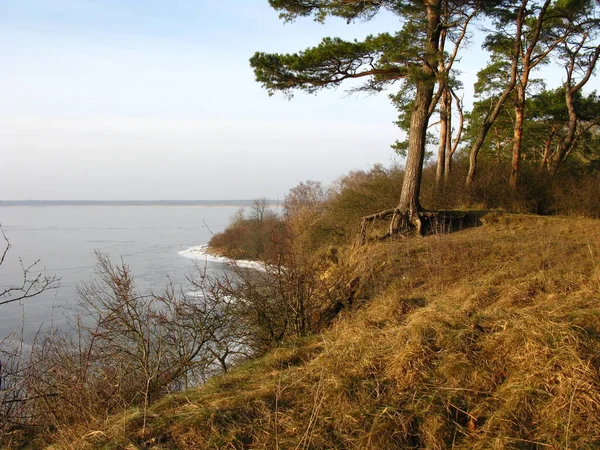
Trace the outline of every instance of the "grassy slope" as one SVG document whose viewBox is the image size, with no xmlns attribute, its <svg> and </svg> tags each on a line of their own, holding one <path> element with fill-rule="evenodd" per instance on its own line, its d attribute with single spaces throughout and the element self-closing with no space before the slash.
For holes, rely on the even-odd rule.
<svg viewBox="0 0 600 450">
<path fill-rule="evenodd" d="M 355 256 L 363 284 L 360 295 L 363 304 L 359 311 L 342 318 L 328 333 L 277 350 L 195 390 L 167 397 L 153 406 L 145 431 L 139 411 L 131 411 L 91 430 L 69 430 L 57 435 L 56 448 L 379 448 L 600 448 L 600 231 L 598 221 L 491 214 L 483 218 L 484 226 L 440 237 L 401 240 L 368 246 Z"/>
</svg>

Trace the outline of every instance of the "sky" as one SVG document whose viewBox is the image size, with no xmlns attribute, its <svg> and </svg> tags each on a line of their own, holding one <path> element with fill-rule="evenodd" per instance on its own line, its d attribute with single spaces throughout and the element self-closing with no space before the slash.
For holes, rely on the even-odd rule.
<svg viewBox="0 0 600 450">
<path fill-rule="evenodd" d="M 397 113 L 385 95 L 350 95 L 343 87 L 312 95 L 298 93 L 291 101 L 279 95 L 270 96 L 254 79 L 248 60 L 256 51 L 295 52 L 318 43 L 325 35 L 350 39 L 399 28 L 395 18 L 383 15 L 370 22 L 347 25 L 343 20 L 329 20 L 324 26 L 307 19 L 285 24 L 264 0 L 145 0 L 1 0 L 0 9 L 0 199 L 152 200 L 281 198 L 300 181 L 317 180 L 327 184 L 351 170 L 368 169 L 379 162 L 387 166 L 398 160 L 389 144 L 404 137 L 393 123 Z M 471 86 L 485 56 L 478 50 L 477 37 L 461 61 L 465 86 Z"/>
</svg>

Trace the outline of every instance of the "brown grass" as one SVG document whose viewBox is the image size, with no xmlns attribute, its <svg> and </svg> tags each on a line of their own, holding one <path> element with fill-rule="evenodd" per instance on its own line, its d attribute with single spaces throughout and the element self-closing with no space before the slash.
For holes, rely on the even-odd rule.
<svg viewBox="0 0 600 450">
<path fill-rule="evenodd" d="M 203 388 L 165 398 L 152 407 L 146 433 L 142 434 L 141 413 L 134 410 L 112 419 L 97 430 L 58 430 L 53 448 L 130 448 L 185 449 L 189 448 L 356 449 L 426 448 L 431 449 L 577 449 L 600 448 L 600 229 L 596 221 L 493 213 L 484 217 L 484 226 L 444 236 L 400 240 L 364 247 L 354 257 L 356 274 L 361 277 L 357 309 L 340 318 L 334 328 L 324 334 L 290 344 L 209 382 Z"/>
</svg>

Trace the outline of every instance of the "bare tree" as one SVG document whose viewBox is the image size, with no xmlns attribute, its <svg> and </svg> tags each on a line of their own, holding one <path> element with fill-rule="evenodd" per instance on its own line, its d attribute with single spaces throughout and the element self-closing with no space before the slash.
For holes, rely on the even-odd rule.
<svg viewBox="0 0 600 450">
<path fill-rule="evenodd" d="M 265 218 L 265 215 L 268 211 L 267 206 L 267 201 L 265 197 L 253 200 L 253 203 L 251 211 L 252 218 L 258 222 L 258 223 L 262 223 Z"/>
</svg>

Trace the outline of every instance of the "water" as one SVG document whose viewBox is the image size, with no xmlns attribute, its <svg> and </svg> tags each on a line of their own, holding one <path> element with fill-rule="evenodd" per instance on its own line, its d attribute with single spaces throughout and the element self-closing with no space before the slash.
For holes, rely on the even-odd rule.
<svg viewBox="0 0 600 450">
<path fill-rule="evenodd" d="M 138 286 L 143 291 L 149 290 L 160 291 L 167 285 L 168 277 L 185 291 L 187 284 L 186 276 L 194 275 L 197 261 L 210 272 L 220 272 L 227 269 L 226 261 L 216 258 L 205 258 L 199 246 L 208 242 L 212 233 L 220 232 L 225 228 L 231 216 L 237 211 L 238 207 L 168 206 L 13 206 L 0 208 L 0 222 L 12 247 L 5 262 L 0 268 L 0 288 L 18 283 L 22 280 L 19 257 L 26 266 L 39 259 L 38 271 L 45 269 L 48 275 L 55 275 L 61 278 L 59 287 L 28 300 L 0 306 L 0 339 L 8 334 L 24 319 L 26 336 L 30 338 L 40 329 L 52 322 L 60 327 L 71 312 L 67 306 L 76 301 L 76 285 L 93 277 L 96 262 L 95 251 L 104 252 L 115 262 L 124 261 L 131 269 Z"/>
</svg>

